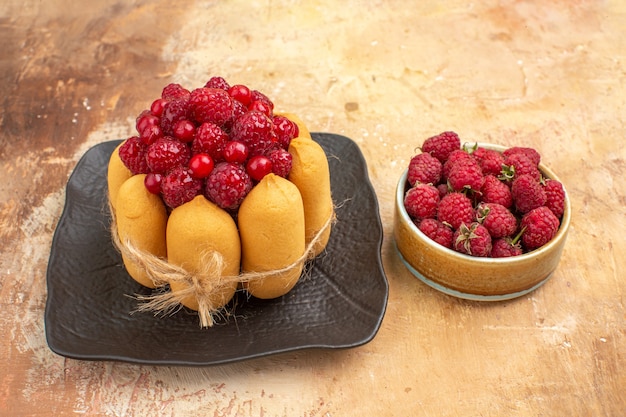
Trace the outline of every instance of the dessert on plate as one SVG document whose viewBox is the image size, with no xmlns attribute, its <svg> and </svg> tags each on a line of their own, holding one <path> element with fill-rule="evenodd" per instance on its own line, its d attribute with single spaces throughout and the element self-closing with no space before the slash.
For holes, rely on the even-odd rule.
<svg viewBox="0 0 626 417">
<path fill-rule="evenodd" d="M 285 295 L 297 284 L 305 263 L 323 251 L 328 241 L 334 216 L 327 157 L 301 120 L 295 114 L 274 112 L 274 104 L 265 94 L 241 84 L 231 85 L 221 77 L 212 77 L 204 86 L 190 90 L 178 84 L 168 84 L 157 99 L 136 118 L 136 134 L 123 141 L 112 154 L 108 166 L 109 201 L 113 218 L 112 235 L 128 274 L 142 286 L 166 290 L 149 298 L 144 308 L 163 311 L 182 305 L 199 312 L 201 326 L 213 325 L 213 314 L 226 306 L 240 287 L 256 298 L 270 299 Z"/>
</svg>

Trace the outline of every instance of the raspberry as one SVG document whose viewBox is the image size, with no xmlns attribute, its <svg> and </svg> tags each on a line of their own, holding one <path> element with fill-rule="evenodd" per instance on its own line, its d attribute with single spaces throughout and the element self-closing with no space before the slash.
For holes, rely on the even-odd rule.
<svg viewBox="0 0 626 417">
<path fill-rule="evenodd" d="M 178 99 L 170 101 L 164 105 L 163 112 L 160 121 L 160 126 L 165 136 L 173 136 L 176 123 L 182 120 L 189 118 L 189 109 L 187 101 Z"/>
<path fill-rule="evenodd" d="M 451 192 L 444 196 L 441 200 L 438 207 L 437 216 L 438 220 L 449 225 L 456 230 L 464 223 L 469 224 L 474 220 L 475 214 L 471 201 L 465 194 L 457 192 Z"/>
<path fill-rule="evenodd" d="M 291 140 L 299 136 L 299 129 L 296 123 L 283 116 L 279 115 L 275 115 L 272 119 L 277 137 L 280 144 L 284 149 L 288 149 Z"/>
<path fill-rule="evenodd" d="M 513 206 L 513 201 L 510 187 L 493 175 L 487 175 L 484 179 L 483 186 L 481 190 L 483 202 L 499 204 L 509 209 Z"/>
<path fill-rule="evenodd" d="M 477 222 L 473 222 L 468 225 L 464 223 L 456 230 L 453 236 L 453 249 L 461 253 L 479 257 L 486 257 L 490 256 L 492 248 L 492 239 L 488 231 L 484 226 Z"/>
<path fill-rule="evenodd" d="M 222 208 L 233 211 L 237 210 L 243 200 L 253 187 L 252 180 L 241 165 L 225 162 L 221 162 L 216 165 L 206 181 L 204 193 L 207 198 Z"/>
<path fill-rule="evenodd" d="M 500 175 L 504 161 L 504 157 L 501 153 L 494 150 L 478 147 L 471 155 L 477 160 L 482 171 L 484 175 L 492 175 L 496 176 Z"/>
<path fill-rule="evenodd" d="M 530 251 L 538 248 L 549 242 L 556 234 L 560 224 L 559 220 L 549 208 L 545 206 L 541 206 L 534 209 L 525 214 L 522 218 L 520 225 L 523 231 L 522 239 L 522 243 L 527 250 Z"/>
<path fill-rule="evenodd" d="M 185 101 L 189 99 L 190 94 L 189 90 L 176 83 L 171 83 L 164 87 L 161 94 L 161 98 L 168 101 L 177 100 L 181 100 Z"/>
<path fill-rule="evenodd" d="M 516 153 L 505 157 L 503 170 L 506 177 L 514 179 L 522 175 L 530 175 L 538 180 L 541 178 L 541 174 L 536 164 L 530 159 L 522 153 Z"/>
<path fill-rule="evenodd" d="M 191 155 L 190 149 L 186 144 L 169 137 L 160 137 L 153 144 L 148 147 L 146 158 L 148 166 L 152 172 L 159 173 L 165 173 L 177 166 L 186 165 Z"/>
<path fill-rule="evenodd" d="M 207 88 L 212 88 L 219 89 L 227 91 L 230 89 L 230 85 L 228 83 L 223 77 L 217 76 L 212 76 L 206 83 L 204 87 Z"/>
<path fill-rule="evenodd" d="M 292 166 L 292 156 L 287 150 L 280 148 L 269 151 L 268 157 L 272 163 L 272 172 L 275 174 L 284 178 L 287 178 L 291 170 Z"/>
<path fill-rule="evenodd" d="M 525 174 L 516 178 L 513 182 L 511 188 L 511 192 L 516 210 L 522 214 L 530 211 L 545 204 L 547 199 L 545 191 L 537 179 L 531 175 Z"/>
<path fill-rule="evenodd" d="M 437 188 L 439 192 L 440 198 L 442 198 L 450 192 L 450 190 L 447 184 L 448 183 L 442 183 L 437 185 Z"/>
<path fill-rule="evenodd" d="M 441 162 L 444 163 L 448 158 L 451 152 L 455 150 L 460 149 L 461 145 L 460 139 L 455 132 L 447 131 L 435 136 L 429 138 L 424 141 L 421 148 L 422 152 L 430 153 Z"/>
<path fill-rule="evenodd" d="M 493 240 L 492 243 L 491 258 L 498 258 L 514 256 L 522 255 L 523 251 L 519 242 L 514 243 L 510 237 L 506 237 L 504 238 L 498 238 Z"/>
<path fill-rule="evenodd" d="M 162 198 L 167 206 L 173 209 L 191 200 L 196 196 L 200 194 L 202 189 L 202 180 L 194 178 L 189 170 L 183 166 L 177 166 L 163 177 L 161 185 Z"/>
<path fill-rule="evenodd" d="M 565 197 L 565 192 L 563 186 L 559 181 L 550 179 L 545 180 L 544 190 L 546 194 L 546 201 L 545 205 L 554 213 L 557 218 L 559 218 L 563 215 L 564 211 Z"/>
<path fill-rule="evenodd" d="M 192 91 L 189 100 L 190 115 L 197 124 L 200 124 L 208 122 L 213 123 L 221 127 L 226 126 L 230 126 L 233 120 L 233 101 L 229 94 L 225 90 L 218 88 L 198 88 Z"/>
<path fill-rule="evenodd" d="M 248 148 L 250 156 L 264 154 L 276 146 L 278 142 L 278 138 L 273 130 L 274 126 L 270 118 L 261 112 L 252 110 L 242 115 L 234 121 L 231 132 L 231 140 L 238 141 L 244 143 Z"/>
<path fill-rule="evenodd" d="M 429 238 L 445 247 L 452 248 L 453 238 L 454 233 L 450 227 L 439 221 L 431 218 L 427 218 L 419 222 L 418 228 Z"/>
<path fill-rule="evenodd" d="M 414 156 L 411 160 L 409 164 L 407 178 L 411 186 L 415 185 L 418 182 L 426 184 L 437 184 L 441 181 L 442 166 L 441 162 L 430 154 L 428 153 L 422 153 Z"/>
<path fill-rule="evenodd" d="M 487 228 L 492 238 L 501 238 L 513 235 L 517 229 L 517 220 L 513 213 L 509 211 L 506 207 L 496 203 L 483 203 L 485 202 L 479 204 L 476 210 L 476 217 L 477 221 Z"/>
<path fill-rule="evenodd" d="M 440 200 L 437 188 L 430 184 L 417 183 L 414 187 L 410 188 L 405 194 L 404 201 L 404 205 L 407 212 L 412 219 L 419 220 L 436 217 L 438 205 Z"/>
<path fill-rule="evenodd" d="M 224 160 L 223 153 L 229 139 L 228 135 L 224 130 L 214 123 L 207 122 L 202 124 L 197 128 L 195 137 L 192 142 L 191 149 L 194 154 L 199 153 L 205 153 L 211 156 L 214 161 L 218 162 Z"/>
<path fill-rule="evenodd" d="M 443 163 L 442 170 L 442 179 L 447 180 L 451 171 L 457 164 L 461 164 L 469 161 L 471 163 L 473 162 L 470 154 L 466 151 L 462 149 L 458 149 L 451 152 L 447 160 Z"/>
<path fill-rule="evenodd" d="M 466 162 L 457 164 L 451 170 L 447 180 L 450 187 L 453 191 L 472 190 L 470 191 L 480 192 L 484 181 L 482 171 L 478 163 L 473 160 L 469 160 Z"/>
<path fill-rule="evenodd" d="M 501 154 L 506 158 L 511 155 L 516 154 L 522 154 L 529 158 L 535 166 L 538 166 L 541 160 L 541 157 L 538 151 L 533 148 L 525 147 L 510 147 Z"/>
<path fill-rule="evenodd" d="M 149 168 L 146 159 L 146 155 L 148 147 L 139 137 L 134 136 L 127 139 L 119 148 L 119 157 L 127 168 L 135 175 L 149 172 Z"/>
</svg>

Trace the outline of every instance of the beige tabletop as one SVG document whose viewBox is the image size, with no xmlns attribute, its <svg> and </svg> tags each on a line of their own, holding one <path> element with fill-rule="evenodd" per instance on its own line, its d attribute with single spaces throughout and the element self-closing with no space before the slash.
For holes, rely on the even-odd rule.
<svg viewBox="0 0 626 417">
<path fill-rule="evenodd" d="M 383 416 L 626 416 L 626 150 L 626 1 L 422 1 L 154 0 L 134 1 L 8 0 L 0 5 L 0 166 L 4 174 L 0 186 L 0 416 L 277 416 L 294 417 Z M 377 195 L 384 232 L 382 259 L 389 285 L 388 308 L 376 337 L 364 346 L 342 350 L 304 350 L 224 365 L 205 367 L 168 367 L 67 359 L 50 351 L 45 336 L 46 271 L 53 233 L 64 206 L 65 185 L 80 156 L 99 142 L 131 136 L 135 117 L 170 81 L 197 88 L 213 74 L 266 91 L 280 109 L 298 113 L 312 131 L 341 134 L 355 140 L 364 156 Z M 393 250 L 393 199 L 396 182 L 422 140 L 446 130 L 455 130 L 463 140 L 536 147 L 565 184 L 572 203 L 572 225 L 559 267 L 549 282 L 530 294 L 508 302 L 484 303 L 459 300 L 429 288 L 411 275 Z"/>
</svg>

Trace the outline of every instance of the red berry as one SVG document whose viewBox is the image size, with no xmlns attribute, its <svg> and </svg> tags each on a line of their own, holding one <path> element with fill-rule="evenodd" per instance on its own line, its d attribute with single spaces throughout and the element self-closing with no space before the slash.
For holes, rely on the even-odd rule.
<svg viewBox="0 0 626 417">
<path fill-rule="evenodd" d="M 199 88 L 192 91 L 189 100 L 189 104 L 191 116 L 195 122 L 199 124 L 206 123 L 212 123 L 221 127 L 230 125 L 233 120 L 233 100 L 224 89 L 217 88 Z"/>
<path fill-rule="evenodd" d="M 191 174 L 190 170 L 183 166 L 177 166 L 166 175 L 163 178 L 161 186 L 162 197 L 166 205 L 172 209 L 192 200 L 193 198 L 201 193 L 203 183 L 202 180 L 194 178 Z"/>
<path fill-rule="evenodd" d="M 278 140 L 273 128 L 273 124 L 270 118 L 261 112 L 252 110 L 242 115 L 234 121 L 231 132 L 231 139 L 237 141 L 244 143 L 247 147 L 251 156 L 253 156 L 267 153 L 268 151 L 277 146 Z"/>
<path fill-rule="evenodd" d="M 277 148 L 269 152 L 267 156 L 271 162 L 272 168 L 273 173 L 284 178 L 287 178 L 291 170 L 292 166 L 293 158 L 291 154 L 286 150 L 282 148 Z"/>
<path fill-rule="evenodd" d="M 191 173 L 194 178 L 200 179 L 205 178 L 210 174 L 214 167 L 214 162 L 212 158 L 207 154 L 202 153 L 198 153 L 191 157 L 189 164 L 189 168 Z"/>
<path fill-rule="evenodd" d="M 431 218 L 427 218 L 422 220 L 418 225 L 419 230 L 423 232 L 429 238 L 447 248 L 452 248 L 453 238 L 454 233 L 450 227 L 439 221 L 435 219 Z"/>
<path fill-rule="evenodd" d="M 536 249 L 546 244 L 557 234 L 560 223 L 559 220 L 549 208 L 545 206 L 541 206 L 530 211 L 523 216 L 520 225 L 523 231 L 522 242 L 525 248 L 529 251 Z"/>
<path fill-rule="evenodd" d="M 538 166 L 541 160 L 541 156 L 539 152 L 533 148 L 527 147 L 522 147 L 516 146 L 518 147 L 512 147 L 507 149 L 502 153 L 505 158 L 511 155 L 516 154 L 522 154 L 529 158 L 535 166 Z"/>
<path fill-rule="evenodd" d="M 270 109 L 272 113 L 274 108 L 274 103 L 264 94 L 257 90 L 251 90 L 251 103 L 255 102 L 256 101 L 261 101 L 265 103 Z"/>
<path fill-rule="evenodd" d="M 187 101 L 183 100 L 172 100 L 165 104 L 160 121 L 160 126 L 165 136 L 173 136 L 175 124 L 179 121 L 189 118 L 189 107 Z"/>
<path fill-rule="evenodd" d="M 483 202 L 478 205 L 476 209 L 476 220 L 486 227 L 493 239 L 494 238 L 500 238 L 513 235 L 517 229 L 517 219 L 512 212 L 502 205 L 495 203 L 485 203 Z"/>
<path fill-rule="evenodd" d="M 252 188 L 253 184 L 251 179 L 242 166 L 226 162 L 221 162 L 216 165 L 207 179 L 204 193 L 207 198 L 222 208 L 233 211 L 237 210 L 243 200 Z"/>
<path fill-rule="evenodd" d="M 288 149 L 291 140 L 299 136 L 299 129 L 296 123 L 295 123 L 286 117 L 281 115 L 273 115 L 272 121 L 274 125 L 274 129 L 278 138 L 279 143 L 284 149 Z"/>
<path fill-rule="evenodd" d="M 185 101 L 189 98 L 190 92 L 179 84 L 175 83 L 171 83 L 164 87 L 161 94 L 161 98 L 168 101 L 177 100 L 181 100 Z"/>
<path fill-rule="evenodd" d="M 477 222 L 474 222 L 468 225 L 464 223 L 455 231 L 453 238 L 453 249 L 461 253 L 479 257 L 486 257 L 490 256 L 492 248 L 492 239 L 488 231 L 484 226 Z"/>
<path fill-rule="evenodd" d="M 532 160 L 522 153 L 516 153 L 505 157 L 503 172 L 508 172 L 508 177 L 512 176 L 513 180 L 521 175 L 530 175 L 538 180 L 541 178 L 541 174 L 537 165 Z"/>
<path fill-rule="evenodd" d="M 408 181 L 411 186 L 415 185 L 417 182 L 436 185 L 440 182 L 442 173 L 442 165 L 439 160 L 428 153 L 421 153 L 411 158 L 408 169 L 407 178 Z"/>
<path fill-rule="evenodd" d="M 145 128 L 140 134 L 141 139 L 146 145 L 150 145 L 159 138 L 163 136 L 161 128 L 157 125 L 153 125 Z"/>
<path fill-rule="evenodd" d="M 230 87 L 228 92 L 231 97 L 247 107 L 251 102 L 251 92 L 249 88 L 244 85 L 238 84 Z"/>
<path fill-rule="evenodd" d="M 424 141 L 421 148 L 422 152 L 430 153 L 441 162 L 444 163 L 448 158 L 451 152 L 460 148 L 461 146 L 460 139 L 455 132 L 448 131 L 429 138 Z"/>
<path fill-rule="evenodd" d="M 483 186 L 481 190 L 483 202 L 499 204 L 509 209 L 513 206 L 513 201 L 510 187 L 505 183 L 493 175 L 487 175 L 484 179 Z"/>
<path fill-rule="evenodd" d="M 230 141 L 226 143 L 223 152 L 223 156 L 225 161 L 227 162 L 243 164 L 245 163 L 248 157 L 248 151 L 247 147 L 243 143 L 236 141 Z"/>
<path fill-rule="evenodd" d="M 144 179 L 144 184 L 146 188 L 149 192 L 153 194 L 157 194 L 157 195 L 161 193 L 161 187 L 163 176 L 158 173 L 149 172 Z"/>
<path fill-rule="evenodd" d="M 221 89 L 227 91 L 230 89 L 230 85 L 228 83 L 223 77 L 217 76 L 212 76 L 207 82 L 204 87 L 207 88 L 212 88 Z"/>
<path fill-rule="evenodd" d="M 272 172 L 272 164 L 269 158 L 265 156 L 261 155 L 257 155 L 250 158 L 246 165 L 246 170 L 250 177 L 256 181 L 260 181 L 266 175 Z"/>
<path fill-rule="evenodd" d="M 456 149 L 450 153 L 449 157 L 443 162 L 442 171 L 442 178 L 447 181 L 449 175 L 453 168 L 459 164 L 466 163 L 466 162 L 473 163 L 471 155 L 467 151 L 463 149 Z"/>
<path fill-rule="evenodd" d="M 148 147 L 139 137 L 134 136 L 127 139 L 119 148 L 119 156 L 124 164 L 134 175 L 144 173 L 148 173 L 150 170 L 147 163 L 146 158 Z"/>
<path fill-rule="evenodd" d="M 521 213 L 526 213 L 545 204 L 547 199 L 545 191 L 539 182 L 533 175 L 523 174 L 516 178 L 513 182 L 511 188 L 511 192 L 516 210 Z"/>
<path fill-rule="evenodd" d="M 224 130 L 214 123 L 206 122 L 199 126 L 196 131 L 191 148 L 193 153 L 205 153 L 210 155 L 214 161 L 223 161 L 223 153 L 229 139 L 228 135 Z"/>
<path fill-rule="evenodd" d="M 496 258 L 508 257 L 521 255 L 523 252 L 522 248 L 519 242 L 514 243 L 510 237 L 506 237 L 504 238 L 498 238 L 493 240 L 492 243 L 491 257 Z"/>
<path fill-rule="evenodd" d="M 471 156 L 477 160 L 482 171 L 484 175 L 492 175 L 496 176 L 500 175 L 504 161 L 504 156 L 500 152 L 490 149 L 479 147 L 472 152 Z"/>
<path fill-rule="evenodd" d="M 164 107 L 168 100 L 161 98 L 154 100 L 150 108 L 151 113 L 156 116 L 159 117 L 162 115 Z"/>
<path fill-rule="evenodd" d="M 482 188 L 484 180 L 481 168 L 473 159 L 466 162 L 455 165 L 450 172 L 447 181 L 452 190 L 457 191 L 471 190 L 479 193 Z"/>
<path fill-rule="evenodd" d="M 157 116 L 150 111 L 144 111 L 136 118 L 136 122 L 135 126 L 138 133 L 140 134 L 146 129 L 153 126 L 159 126 L 160 120 Z"/>
<path fill-rule="evenodd" d="M 251 103 L 248 107 L 249 112 L 250 111 L 258 111 L 264 113 L 266 116 L 271 117 L 273 116 L 272 108 L 270 106 L 266 101 L 260 100 L 256 100 Z"/>
<path fill-rule="evenodd" d="M 470 224 L 474 220 L 475 214 L 472 202 L 465 194 L 457 192 L 452 192 L 445 195 L 441 200 L 438 207 L 437 216 L 438 220 L 450 225 L 455 230 L 459 228 L 462 223 Z"/>
<path fill-rule="evenodd" d="M 432 184 L 426 184 L 418 182 L 415 186 L 411 188 L 405 193 L 404 202 L 404 206 L 409 216 L 413 219 L 418 221 L 423 219 L 436 217 L 438 205 L 440 201 L 439 192 Z"/>
<path fill-rule="evenodd" d="M 196 129 L 195 125 L 189 120 L 184 119 L 177 122 L 174 126 L 173 133 L 174 137 L 178 139 L 183 142 L 187 143 L 191 142 L 194 138 Z"/>
<path fill-rule="evenodd" d="M 565 191 L 562 184 L 558 180 L 546 179 L 545 181 L 544 190 L 546 194 L 546 201 L 545 205 L 559 218 L 563 215 L 564 211 L 565 201 Z"/>
<path fill-rule="evenodd" d="M 191 155 L 189 148 L 186 144 L 169 137 L 160 137 L 153 144 L 148 147 L 146 158 L 148 166 L 152 172 L 161 173 L 165 173 L 177 166 L 186 165 Z"/>
</svg>

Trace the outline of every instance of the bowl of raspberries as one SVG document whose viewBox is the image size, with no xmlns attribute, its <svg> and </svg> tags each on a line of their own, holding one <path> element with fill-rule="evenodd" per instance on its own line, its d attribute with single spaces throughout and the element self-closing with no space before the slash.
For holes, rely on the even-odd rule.
<svg viewBox="0 0 626 417">
<path fill-rule="evenodd" d="M 412 273 L 426 284 L 447 294 L 466 299 L 492 301 L 516 298 L 532 291 L 547 281 L 557 267 L 565 243 L 570 221 L 570 203 L 564 186 L 554 173 L 542 163 L 540 153 L 534 148 L 520 146 L 508 147 L 493 144 L 463 142 L 455 132 L 447 131 L 426 139 L 412 158 L 397 184 L 394 220 L 394 240 L 401 259 Z"/>
</svg>

